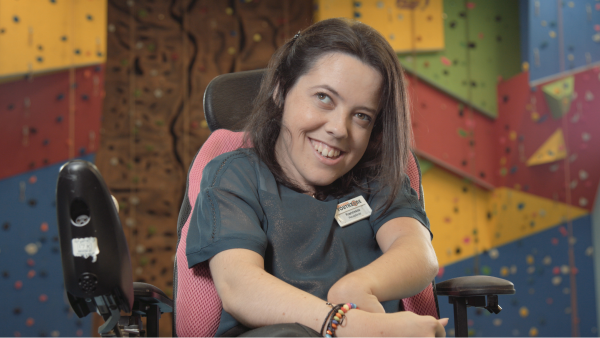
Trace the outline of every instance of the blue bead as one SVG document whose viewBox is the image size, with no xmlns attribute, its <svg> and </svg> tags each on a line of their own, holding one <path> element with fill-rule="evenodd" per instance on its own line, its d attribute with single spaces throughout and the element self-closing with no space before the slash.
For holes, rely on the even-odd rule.
<svg viewBox="0 0 600 338">
<path fill-rule="evenodd" d="M 356 304 L 352 303 L 351 304 L 352 309 L 356 309 L 357 308 Z"/>
<path fill-rule="evenodd" d="M 339 325 L 339 322 L 335 320 L 332 320 L 332 323 L 337 325 L 338 323 Z"/>
<path fill-rule="evenodd" d="M 332 338 L 332 336 L 328 334 L 326 334 L 325 337 L 328 338 Z"/>
</svg>

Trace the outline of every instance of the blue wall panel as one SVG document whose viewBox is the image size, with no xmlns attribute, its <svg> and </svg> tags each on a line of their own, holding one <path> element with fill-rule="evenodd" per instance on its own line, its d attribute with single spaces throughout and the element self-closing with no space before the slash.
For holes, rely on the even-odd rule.
<svg viewBox="0 0 600 338">
<path fill-rule="evenodd" d="M 530 81 L 534 81 L 566 71 L 600 61 L 600 3 L 594 0 L 521 0 L 520 4 L 521 44 L 522 61 L 529 64 Z M 562 48 L 560 44 L 561 38 L 563 42 Z"/>
<path fill-rule="evenodd" d="M 499 296 L 499 304 L 505 309 L 498 315 L 489 314 L 486 310 L 468 308 L 469 328 L 472 336 L 530 336 L 530 332 L 541 336 L 571 336 L 571 291 L 569 272 L 564 269 L 568 267 L 568 239 L 565 235 L 566 226 L 561 225 L 494 249 L 478 257 L 480 274 L 488 274 L 512 281 L 517 291 L 515 295 Z M 574 246 L 575 255 L 577 299 L 578 314 L 580 321 L 579 328 L 581 336 L 597 336 L 592 234 L 591 229 L 591 217 L 587 215 L 574 221 L 573 229 L 576 242 Z M 475 265 L 475 257 L 445 267 L 443 275 L 438 281 L 473 274 Z M 453 310 L 446 297 L 439 297 L 441 317 L 452 317 Z M 449 336 L 453 334 L 454 325 L 451 319 L 447 329 Z"/>
<path fill-rule="evenodd" d="M 560 73 L 558 27 L 558 17 L 557 2 L 552 0 L 538 1 L 528 0 L 528 27 L 522 30 L 524 34 L 528 34 L 529 38 L 528 54 L 529 60 L 523 60 L 529 62 L 530 68 L 530 81 L 555 74 Z"/>
<path fill-rule="evenodd" d="M 52 166 L 11 177 L 0 181 L 0 336 L 76 336 L 89 336 L 91 328 L 91 316 L 80 319 L 72 312 L 68 304 L 64 290 L 58 238 L 57 218 L 55 208 L 55 192 L 60 163 Z M 93 162 L 95 155 L 89 155 L 81 158 Z M 14 286 L 20 282 L 23 286 L 19 289 Z"/>
<path fill-rule="evenodd" d="M 581 67 L 600 60 L 600 33 L 595 26 L 600 24 L 600 10 L 596 9 L 596 4 L 600 4 L 596 1 L 592 0 L 576 0 L 572 1 L 564 1 L 562 8 L 564 42 L 565 70 Z M 595 43 L 595 39 L 599 41 Z"/>
</svg>

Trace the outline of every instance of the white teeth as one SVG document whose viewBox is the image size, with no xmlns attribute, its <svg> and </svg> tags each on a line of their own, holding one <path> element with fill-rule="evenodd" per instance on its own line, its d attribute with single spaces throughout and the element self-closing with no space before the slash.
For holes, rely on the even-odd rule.
<svg viewBox="0 0 600 338">
<path fill-rule="evenodd" d="M 326 157 L 332 158 L 336 158 L 340 155 L 341 151 L 334 149 L 332 149 L 320 142 L 316 143 L 318 142 L 313 141 L 313 146 L 315 150 L 323 156 Z"/>
</svg>

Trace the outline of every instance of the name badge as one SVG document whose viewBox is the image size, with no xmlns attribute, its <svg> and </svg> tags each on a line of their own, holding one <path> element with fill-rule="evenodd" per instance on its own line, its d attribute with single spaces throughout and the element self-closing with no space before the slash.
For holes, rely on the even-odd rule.
<svg viewBox="0 0 600 338">
<path fill-rule="evenodd" d="M 344 227 L 355 222 L 362 220 L 370 216 L 372 212 L 372 210 L 362 195 L 354 198 L 339 204 L 337 206 L 335 217 L 336 220 L 341 227 Z"/>
</svg>

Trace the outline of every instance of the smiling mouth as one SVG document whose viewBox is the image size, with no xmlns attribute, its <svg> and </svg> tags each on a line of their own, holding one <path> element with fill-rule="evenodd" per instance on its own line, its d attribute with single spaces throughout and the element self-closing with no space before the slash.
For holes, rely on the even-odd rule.
<svg viewBox="0 0 600 338">
<path fill-rule="evenodd" d="M 311 139 L 310 140 L 310 141 L 313 147 L 318 153 L 324 157 L 331 159 L 335 159 L 339 157 L 343 152 L 338 149 L 332 147 L 322 142 Z"/>
</svg>

